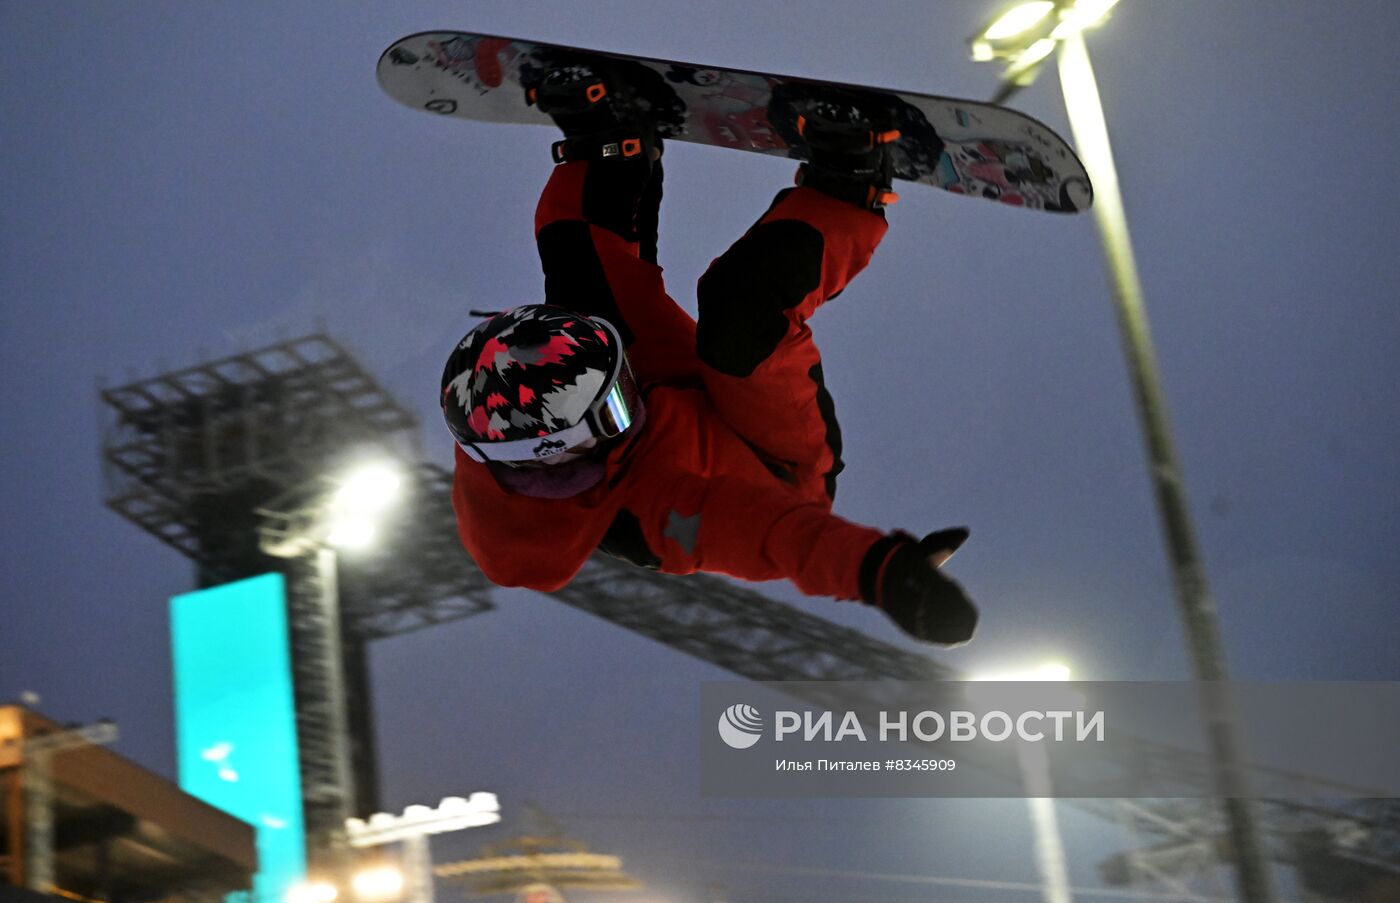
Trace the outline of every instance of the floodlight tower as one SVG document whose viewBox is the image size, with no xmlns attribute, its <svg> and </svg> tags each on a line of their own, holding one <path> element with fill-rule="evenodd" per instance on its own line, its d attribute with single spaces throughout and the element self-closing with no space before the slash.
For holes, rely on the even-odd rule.
<svg viewBox="0 0 1400 903">
<path fill-rule="evenodd" d="M 329 480 L 366 448 L 379 449 L 402 461 L 418 461 L 415 419 L 343 347 L 324 335 L 313 335 L 172 371 L 102 391 L 104 484 L 107 506 L 194 561 L 196 585 L 207 588 L 274 571 L 285 573 L 300 768 L 309 859 L 314 864 L 325 853 L 320 842 L 342 828 L 346 817 L 379 808 L 366 647 L 369 641 L 491 610 L 490 584 L 470 563 L 457 538 L 450 502 L 450 475 L 420 462 L 404 469 L 404 498 L 380 546 L 335 562 L 313 551 L 332 536 L 315 534 L 309 512 L 331 497 Z M 289 558 L 270 557 L 260 545 L 280 529 L 283 552 L 302 541 L 301 553 Z M 327 625 L 327 597 L 336 595 L 337 628 Z M 338 666 L 338 690 L 326 683 Z M 326 641 L 339 633 L 338 646 Z"/>
<path fill-rule="evenodd" d="M 1167 411 L 1099 92 L 1083 37 L 1083 30 L 1100 24 L 1119 0 L 1033 0 L 1008 7 L 971 39 L 973 60 L 1006 62 L 1003 80 L 994 100 L 999 103 L 1033 81 L 1044 61 L 1058 49 L 1058 64 L 1065 102 L 1078 148 L 1095 188 L 1094 214 L 1113 287 L 1113 298 L 1135 394 L 1182 621 L 1185 627 L 1194 673 L 1199 684 L 1216 771 L 1216 785 L 1225 810 L 1236 858 L 1239 891 L 1246 903 L 1268 903 L 1273 897 L 1262 841 L 1249 796 L 1233 706 L 1225 682 L 1228 678 L 1214 603 L 1209 594 L 1185 494 L 1184 480 L 1171 436 Z"/>
</svg>

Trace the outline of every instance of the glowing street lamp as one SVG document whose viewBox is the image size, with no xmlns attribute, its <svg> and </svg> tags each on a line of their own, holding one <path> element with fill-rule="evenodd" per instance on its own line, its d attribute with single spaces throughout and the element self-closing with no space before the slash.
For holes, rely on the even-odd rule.
<svg viewBox="0 0 1400 903">
<path fill-rule="evenodd" d="M 1042 2 L 1007 9 L 971 40 L 973 60 L 1002 60 L 1008 64 L 994 102 L 999 103 L 1034 80 L 1041 64 L 1057 46 L 1062 91 L 1078 150 L 1094 186 L 1094 215 L 1112 283 L 1114 304 L 1129 368 L 1178 601 L 1204 709 L 1222 799 L 1237 864 L 1237 884 L 1245 903 L 1268 903 L 1274 896 L 1242 765 L 1244 758 L 1229 692 L 1222 643 L 1185 496 L 1184 481 L 1173 444 L 1150 331 L 1099 92 L 1082 31 L 1102 23 L 1118 0 L 1054 0 L 1048 11 Z"/>
</svg>

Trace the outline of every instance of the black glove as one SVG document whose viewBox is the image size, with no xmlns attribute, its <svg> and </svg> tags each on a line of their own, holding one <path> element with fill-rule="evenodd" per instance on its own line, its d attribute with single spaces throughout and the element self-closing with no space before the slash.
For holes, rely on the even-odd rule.
<svg viewBox="0 0 1400 903">
<path fill-rule="evenodd" d="M 859 572 L 863 600 L 881 609 L 905 632 L 920 640 L 946 645 L 965 644 L 972 636 L 978 619 L 977 610 L 958 583 L 942 575 L 930 558 L 938 554 L 943 561 L 965 541 L 970 533 L 964 528 L 951 528 L 933 533 L 917 541 L 907 534 L 896 533 L 874 543 L 866 555 Z"/>
</svg>

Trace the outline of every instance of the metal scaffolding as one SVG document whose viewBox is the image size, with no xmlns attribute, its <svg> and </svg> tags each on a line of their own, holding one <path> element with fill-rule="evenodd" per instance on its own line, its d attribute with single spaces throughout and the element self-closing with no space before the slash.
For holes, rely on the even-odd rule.
<svg viewBox="0 0 1400 903">
<path fill-rule="evenodd" d="M 22 740 L 21 745 L 23 760 L 23 790 L 26 808 L 27 840 L 24 844 L 26 887 L 47 895 L 54 889 L 54 803 L 52 765 L 53 757 L 65 751 L 93 745 L 114 743 L 118 736 L 117 725 L 104 720 L 88 725 L 71 727 Z"/>
<path fill-rule="evenodd" d="M 344 857 L 344 818 L 378 809 L 365 642 L 489 610 L 484 576 L 463 580 L 465 553 L 442 540 L 453 519 L 442 471 L 413 467 L 407 490 L 413 515 L 392 526 L 393 541 L 375 555 L 338 570 L 313 551 L 292 561 L 268 557 L 259 548 L 260 528 L 266 526 L 268 508 L 311 491 L 329 474 L 371 451 L 413 461 L 415 421 L 338 343 L 318 334 L 101 391 L 104 408 L 104 480 L 108 507 L 195 561 L 197 584 L 205 587 L 276 570 L 287 577 L 293 680 L 309 859 L 332 867 Z"/>
</svg>

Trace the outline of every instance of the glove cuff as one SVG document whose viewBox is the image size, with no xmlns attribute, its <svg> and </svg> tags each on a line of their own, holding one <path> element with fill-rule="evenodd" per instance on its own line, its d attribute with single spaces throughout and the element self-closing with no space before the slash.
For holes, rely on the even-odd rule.
<svg viewBox="0 0 1400 903">
<path fill-rule="evenodd" d="M 896 532 L 875 541 L 869 548 L 862 560 L 858 574 L 858 586 L 861 599 L 864 603 L 880 608 L 885 608 L 882 593 L 886 568 L 893 557 L 900 549 L 916 542 L 911 535 L 901 532 Z"/>
</svg>

